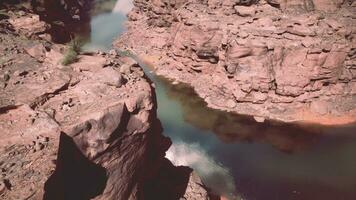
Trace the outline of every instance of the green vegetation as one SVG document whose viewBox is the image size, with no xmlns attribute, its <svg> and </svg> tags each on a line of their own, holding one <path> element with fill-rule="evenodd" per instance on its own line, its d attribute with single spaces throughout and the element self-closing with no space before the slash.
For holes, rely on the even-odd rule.
<svg viewBox="0 0 356 200">
<path fill-rule="evenodd" d="M 63 60 L 62 60 L 61 64 L 66 66 L 67 65 L 71 64 L 77 61 L 77 58 L 80 52 L 81 52 L 81 48 L 83 44 L 81 40 L 77 38 L 78 39 L 74 39 L 69 43 L 69 47 L 67 51 L 64 56 Z"/>
<path fill-rule="evenodd" d="M 129 50 L 123 50 L 117 49 L 119 55 L 128 57 L 132 57 L 134 54 Z"/>
<path fill-rule="evenodd" d="M 6 11 L 4 10 L 0 10 L 0 20 L 5 19 L 9 18 L 8 17 L 8 15 Z"/>
<path fill-rule="evenodd" d="M 7 62 L 7 59 L 3 58 L 0 58 L 0 66 L 1 66 Z"/>
</svg>

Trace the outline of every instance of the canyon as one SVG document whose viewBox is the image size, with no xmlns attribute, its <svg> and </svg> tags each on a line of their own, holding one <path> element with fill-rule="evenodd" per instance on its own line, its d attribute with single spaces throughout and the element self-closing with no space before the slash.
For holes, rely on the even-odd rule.
<svg viewBox="0 0 356 200">
<path fill-rule="evenodd" d="M 117 46 L 124 46 L 153 64 L 156 73 L 170 79 L 175 83 L 186 83 L 192 86 L 199 96 L 212 108 L 252 116 L 258 121 L 270 119 L 288 122 L 303 122 L 327 124 L 346 124 L 354 122 L 356 118 L 355 101 L 356 82 L 355 57 L 355 14 L 356 5 L 354 1 L 324 0 L 283 1 L 275 0 L 246 1 L 230 0 L 226 1 L 212 0 L 191 1 L 189 0 L 173 1 L 164 0 L 152 1 L 134 0 L 135 7 L 129 14 L 128 30 L 117 42 Z"/>
<path fill-rule="evenodd" d="M 355 22 L 356 2 L 347 0 L 165 0 L 63 0 L 59 1 L 37 0 L 5 0 L 0 7 L 0 199 L 60 200 L 115 199 L 210 200 L 261 199 L 269 200 L 316 199 L 336 199 L 353 200 L 356 195 L 354 188 L 356 177 L 353 158 L 356 151 L 355 123 L 356 119 Z"/>
<path fill-rule="evenodd" d="M 20 8 L 6 3 L 1 9 L 7 11 L 0 20 L 0 54 L 1 58 L 0 103 L 0 174 L 0 199 L 71 199 L 75 200 L 86 199 L 176 199 L 183 196 L 189 199 L 209 199 L 209 195 L 201 181 L 191 168 L 182 166 L 176 167 L 164 156 L 171 144 L 170 139 L 162 135 L 162 127 L 156 115 L 157 104 L 153 84 L 146 76 L 141 68 L 134 59 L 120 54 L 114 49 L 108 52 L 84 52 L 77 55 L 75 62 L 65 65 L 61 63 L 71 47 L 53 42 L 60 40 L 58 33 L 53 33 L 53 24 L 41 20 L 42 16 L 37 14 L 29 4 L 21 4 Z M 63 32 L 65 41 L 68 36 L 69 32 Z M 66 28 L 66 20 L 61 28 Z"/>
</svg>

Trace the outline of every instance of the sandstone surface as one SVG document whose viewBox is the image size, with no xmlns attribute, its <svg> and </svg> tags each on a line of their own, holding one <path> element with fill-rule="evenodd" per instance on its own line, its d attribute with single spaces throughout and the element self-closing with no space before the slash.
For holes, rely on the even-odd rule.
<svg viewBox="0 0 356 200">
<path fill-rule="evenodd" d="M 129 14 L 128 32 L 117 40 L 117 45 L 122 46 L 151 61 L 157 73 L 178 82 L 187 83 L 193 87 L 199 96 L 203 98 L 210 107 L 241 114 L 252 115 L 257 119 L 272 119 L 284 121 L 305 121 L 326 124 L 348 124 L 356 121 L 356 70 L 355 65 L 356 5 L 353 1 L 327 0 L 280 1 L 276 0 L 253 0 L 249 1 L 235 0 L 204 0 L 198 1 L 188 0 L 172 1 L 164 0 L 152 1 L 134 0 L 135 7 Z"/>
<path fill-rule="evenodd" d="M 175 167 L 164 156 L 171 143 L 170 139 L 163 136 L 161 126 L 156 114 L 157 105 L 153 86 L 137 63 L 132 58 L 119 55 L 115 50 L 108 52 L 84 52 L 79 54 L 75 62 L 67 66 L 60 64 L 69 46 L 53 43 L 44 31 L 48 24 L 40 20 L 39 15 L 15 10 L 7 13 L 7 17 L 0 20 L 0 176 L 0 199 L 12 199 L 83 200 L 88 199 L 107 200 L 148 199 L 151 194 L 161 199 L 160 193 L 147 186 L 156 184 L 161 185 L 159 175 L 169 173 L 168 180 L 174 184 L 165 187 L 171 196 L 182 197 L 196 191 L 194 187 L 200 188 L 201 185 L 188 186 L 191 169 L 187 167 Z M 209 199 L 207 192 L 200 189 L 199 193 Z"/>
</svg>

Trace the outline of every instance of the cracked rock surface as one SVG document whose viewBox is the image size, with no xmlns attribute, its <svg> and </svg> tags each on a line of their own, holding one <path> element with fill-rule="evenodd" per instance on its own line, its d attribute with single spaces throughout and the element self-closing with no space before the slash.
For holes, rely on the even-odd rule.
<svg viewBox="0 0 356 200">
<path fill-rule="evenodd" d="M 8 18 L 0 20 L 0 172 L 0 199 L 46 199 L 50 200 L 61 199 L 87 199 L 108 200 L 146 199 L 147 195 L 158 195 L 145 186 L 157 182 L 157 174 L 169 169 L 171 177 L 187 177 L 183 180 L 179 179 L 180 190 L 176 191 L 173 184 L 171 191 L 183 196 L 192 170 L 187 167 L 180 167 L 184 176 L 163 156 L 171 144 L 170 140 L 162 135 L 162 128 L 156 116 L 156 103 L 154 89 L 141 68 L 132 58 L 121 56 L 114 50 L 107 53 L 83 53 L 78 56 L 77 61 L 67 66 L 60 64 L 68 47 L 45 40 L 41 31 L 45 23 L 40 22 L 37 15 L 22 12 L 21 16 L 14 12 Z M 26 26 L 19 23 L 38 24 Z"/>
<path fill-rule="evenodd" d="M 346 124 L 356 121 L 356 70 L 355 65 L 356 5 L 354 1 L 324 0 L 285 1 L 273 0 L 238 1 L 204 0 L 197 1 L 189 0 L 172 1 L 166 0 L 152 1 L 134 0 L 135 7 L 129 14 L 128 32 L 117 41 L 117 45 L 125 46 L 153 64 L 158 74 L 179 82 L 187 83 L 193 87 L 199 96 L 207 102 L 209 107 L 253 116 L 261 122 L 266 118 L 284 121 L 305 121 L 326 124 Z"/>
</svg>

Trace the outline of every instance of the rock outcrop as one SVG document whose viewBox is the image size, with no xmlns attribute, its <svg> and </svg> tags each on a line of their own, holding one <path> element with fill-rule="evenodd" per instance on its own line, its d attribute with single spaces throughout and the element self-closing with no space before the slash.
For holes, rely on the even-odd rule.
<svg viewBox="0 0 356 200">
<path fill-rule="evenodd" d="M 156 69 L 156 73 L 177 81 L 190 84 L 201 97 L 213 108 L 254 116 L 261 122 L 266 118 L 287 121 L 306 121 L 327 124 L 337 124 L 350 123 L 356 121 L 356 69 L 355 65 L 356 5 L 354 1 L 326 0 L 281 1 L 277 0 L 243 1 L 230 0 L 226 1 L 214 0 L 148 1 L 134 0 L 135 7 L 129 15 L 128 32 L 117 41 L 117 45 L 122 45 L 152 62 Z"/>
<path fill-rule="evenodd" d="M 0 3 L 0 10 L 14 14 L 15 12 L 18 17 L 13 19 L 14 21 L 14 26 L 21 27 L 22 30 L 27 32 L 26 36 L 40 37 L 49 41 L 59 43 L 66 43 L 77 37 L 77 35 L 85 36 L 84 34 L 90 33 L 90 12 L 94 1 L 92 0 L 38 0 L 2 0 Z M 0 19 L 7 16 L 0 13 Z"/>
<path fill-rule="evenodd" d="M 122 200 L 147 199 L 151 196 L 161 195 L 150 185 L 159 185 L 161 173 L 166 178 L 175 180 L 179 189 L 174 185 L 166 186 L 167 195 L 188 196 L 198 191 L 194 189 L 203 185 L 191 185 L 200 181 L 189 182 L 192 171 L 189 167 L 175 167 L 165 157 L 165 152 L 171 144 L 170 140 L 162 135 L 162 128 L 156 116 L 156 100 L 153 86 L 137 63 L 130 57 L 120 56 L 114 49 L 108 53 L 83 53 L 78 55 L 77 61 L 67 66 L 60 64 L 67 47 L 49 42 L 41 38 L 43 24 L 35 14 L 13 12 L 8 14 L 8 19 L 0 20 L 0 160 L 0 199 L 73 199 L 80 200 L 89 199 Z M 198 193 L 208 198 L 208 193 Z"/>
</svg>

